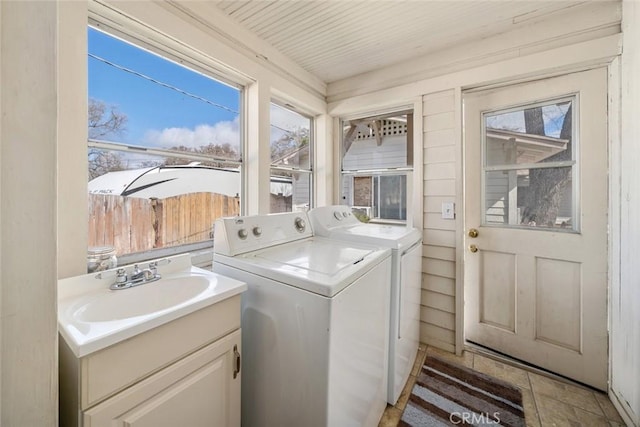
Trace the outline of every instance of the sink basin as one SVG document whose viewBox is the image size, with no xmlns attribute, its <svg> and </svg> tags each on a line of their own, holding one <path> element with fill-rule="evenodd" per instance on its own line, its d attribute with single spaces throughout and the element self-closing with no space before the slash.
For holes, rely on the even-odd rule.
<svg viewBox="0 0 640 427">
<path fill-rule="evenodd" d="M 83 322 L 101 322 L 125 319 L 149 314 L 165 310 L 184 303 L 196 297 L 209 287 L 209 279 L 202 276 L 186 276 L 169 279 L 163 279 L 131 288 L 119 290 L 111 290 L 106 294 L 97 295 L 88 301 L 82 301 L 72 315 L 76 319 Z"/>
<path fill-rule="evenodd" d="M 76 357 L 80 358 L 226 299 L 238 295 L 247 289 L 245 283 L 193 266 L 188 253 L 167 258 L 168 262 L 157 268 L 162 278 L 156 281 L 125 289 L 113 290 L 108 288 L 115 282 L 116 270 L 111 270 L 97 274 L 89 274 L 58 280 L 58 324 L 61 337 Z"/>
</svg>

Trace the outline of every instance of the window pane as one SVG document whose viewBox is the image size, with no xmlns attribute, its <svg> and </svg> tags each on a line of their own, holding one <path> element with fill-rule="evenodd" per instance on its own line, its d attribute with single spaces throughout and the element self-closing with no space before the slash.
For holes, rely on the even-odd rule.
<svg viewBox="0 0 640 427">
<path fill-rule="evenodd" d="M 271 170 L 271 176 L 270 213 L 298 211 L 307 211 L 310 207 L 311 185 L 311 173 L 302 171 L 289 172 L 291 171 Z"/>
<path fill-rule="evenodd" d="M 89 55 L 88 59 L 89 99 L 89 135 L 91 139 L 106 140 L 140 146 L 210 154 L 236 160 L 241 158 L 239 119 L 240 91 L 193 70 L 187 68 L 97 30 L 88 28 Z"/>
<path fill-rule="evenodd" d="M 575 229 L 575 211 L 573 199 L 572 167 L 561 167 L 559 168 L 525 169 L 502 171 L 487 171 L 485 175 L 484 192 L 485 209 L 484 224 L 489 225 L 505 225 L 544 228 L 554 228 Z"/>
<path fill-rule="evenodd" d="M 313 143 L 312 134 L 312 119 L 275 103 L 271 103 L 270 109 L 271 131 L 271 165 L 280 169 L 271 169 L 271 192 L 270 213 L 306 210 L 310 209 L 312 197 L 312 147 Z"/>
<path fill-rule="evenodd" d="M 270 141 L 271 151 L 271 162 L 272 166 L 292 168 L 298 168 L 307 170 L 311 169 L 310 147 L 311 139 L 311 119 L 291 110 L 276 104 L 272 103 L 270 109 L 271 133 Z"/>
<path fill-rule="evenodd" d="M 94 29 L 88 28 L 89 106 L 89 150 L 88 155 L 89 181 L 89 247 L 113 246 L 119 255 L 200 242 L 212 244 L 213 223 L 217 217 L 240 215 L 241 179 L 240 90 L 198 72 Z"/>
<path fill-rule="evenodd" d="M 399 220 L 406 220 L 406 175 L 393 176 L 391 175 L 383 175 L 378 177 L 379 183 L 378 218 L 382 219 Z"/>
<path fill-rule="evenodd" d="M 524 108 L 513 111 L 484 114 L 486 147 L 485 156 L 485 166 L 493 166 L 523 164 L 531 164 L 555 161 L 565 161 L 572 160 L 572 100 L 565 100 L 544 105 L 540 105 L 530 108 Z"/>
<path fill-rule="evenodd" d="M 412 150 L 408 149 L 410 141 L 408 134 L 411 128 L 407 124 L 411 114 L 404 113 L 389 117 L 374 117 L 347 121 L 343 121 L 343 157 L 342 168 L 347 171 L 356 170 L 381 169 L 411 166 L 410 156 Z"/>
<path fill-rule="evenodd" d="M 353 206 L 364 207 L 373 206 L 373 191 L 372 187 L 373 183 L 373 177 L 369 176 L 358 176 L 353 178 Z"/>
<path fill-rule="evenodd" d="M 241 182 L 239 167 L 221 164 L 216 168 L 181 159 L 90 149 L 90 164 L 95 163 L 93 170 L 100 174 L 89 181 L 88 207 L 89 211 L 89 247 L 113 246 L 116 250 L 116 255 L 120 255 L 210 240 L 213 236 L 213 223 L 217 217 L 239 215 Z"/>
<path fill-rule="evenodd" d="M 351 204 L 353 208 L 365 214 L 370 218 L 389 220 L 406 220 L 406 175 L 367 175 L 365 176 L 348 176 L 343 178 L 345 184 L 343 190 L 344 194 L 343 199 L 346 204 Z M 349 195 L 353 195 L 352 202 L 350 203 Z"/>
</svg>

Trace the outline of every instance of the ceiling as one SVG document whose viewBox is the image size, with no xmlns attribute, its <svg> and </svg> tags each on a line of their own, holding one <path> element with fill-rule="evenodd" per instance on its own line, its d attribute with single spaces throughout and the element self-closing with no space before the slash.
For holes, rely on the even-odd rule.
<svg viewBox="0 0 640 427">
<path fill-rule="evenodd" d="M 546 0 L 531 1 L 523 0 L 446 1 L 416 0 L 412 1 L 392 0 L 274 0 L 241 0 L 237 1 L 215 1 L 217 7 L 246 29 L 252 32 L 321 80 L 328 83 L 377 69 L 464 43 L 488 37 L 528 25 L 533 21 L 584 3 L 584 1 Z"/>
</svg>

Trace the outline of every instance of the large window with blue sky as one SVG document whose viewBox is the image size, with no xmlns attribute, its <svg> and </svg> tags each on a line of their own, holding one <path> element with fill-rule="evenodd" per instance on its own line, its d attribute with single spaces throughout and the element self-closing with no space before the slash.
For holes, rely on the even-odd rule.
<svg viewBox="0 0 640 427">
<path fill-rule="evenodd" d="M 89 247 L 98 252 L 112 246 L 118 256 L 140 252 L 154 258 L 154 250 L 173 248 L 178 252 L 212 245 L 213 223 L 218 216 L 239 215 L 242 195 L 242 89 L 206 71 L 206 64 L 176 63 L 161 52 L 141 45 L 135 45 L 94 28 L 88 27 L 88 107 Z"/>
</svg>

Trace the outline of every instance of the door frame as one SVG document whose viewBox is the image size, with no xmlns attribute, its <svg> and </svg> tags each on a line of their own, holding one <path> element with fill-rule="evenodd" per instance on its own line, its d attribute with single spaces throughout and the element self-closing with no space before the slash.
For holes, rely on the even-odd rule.
<svg viewBox="0 0 640 427">
<path fill-rule="evenodd" d="M 607 163 L 608 167 L 607 224 L 608 233 L 607 282 L 608 359 L 608 390 L 611 395 L 611 342 L 612 336 L 610 328 L 612 315 L 612 287 L 616 285 L 614 281 L 619 269 L 614 260 L 619 258 L 615 248 L 614 239 L 619 238 L 620 224 L 615 222 L 620 216 L 620 184 L 616 178 L 620 175 L 620 95 L 620 58 L 616 57 L 605 64 L 583 67 L 562 72 L 541 74 L 525 79 L 514 79 L 481 86 L 466 87 L 457 87 L 455 91 L 456 112 L 455 121 L 457 128 L 456 137 L 457 141 L 456 148 L 459 157 L 456 187 L 456 225 L 456 320 L 455 343 L 456 354 L 461 355 L 466 344 L 464 325 L 465 284 L 464 277 L 465 231 L 467 227 L 467 220 L 465 216 L 465 203 L 466 189 L 464 184 L 466 169 L 464 152 L 466 143 L 464 133 L 463 98 L 464 94 L 477 92 L 571 74 L 596 68 L 606 68 L 608 78 L 607 145 L 608 156 Z"/>
</svg>

